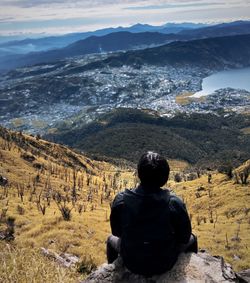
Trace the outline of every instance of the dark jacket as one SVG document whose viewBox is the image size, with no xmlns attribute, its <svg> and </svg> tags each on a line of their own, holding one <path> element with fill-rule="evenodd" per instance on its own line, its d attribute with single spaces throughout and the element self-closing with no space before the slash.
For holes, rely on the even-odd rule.
<svg viewBox="0 0 250 283">
<path fill-rule="evenodd" d="M 146 275 L 150 276 L 154 274 L 161 273 L 172 268 L 178 258 L 179 250 L 179 246 L 188 242 L 191 234 L 191 223 L 184 203 L 176 196 L 171 194 L 168 190 L 157 188 L 153 193 L 147 192 L 141 185 L 133 190 L 126 190 L 118 194 L 114 200 L 111 209 L 111 214 L 110 219 L 112 234 L 121 238 L 121 255 L 126 266 L 135 273 Z"/>
</svg>

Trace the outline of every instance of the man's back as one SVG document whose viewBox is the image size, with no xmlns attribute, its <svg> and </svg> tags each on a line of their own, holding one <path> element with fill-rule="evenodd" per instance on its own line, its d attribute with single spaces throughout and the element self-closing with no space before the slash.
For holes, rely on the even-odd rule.
<svg viewBox="0 0 250 283">
<path fill-rule="evenodd" d="M 127 190 L 117 195 L 112 205 L 110 220 L 112 233 L 107 240 L 107 259 L 109 263 L 113 262 L 120 253 L 126 266 L 135 273 L 142 274 L 147 276 L 162 273 L 172 268 L 176 261 L 179 253 L 183 251 L 192 251 L 197 252 L 197 241 L 195 236 L 191 235 L 191 223 L 185 205 L 178 197 L 171 195 L 168 190 L 161 189 L 168 180 L 170 168 L 166 159 L 157 153 L 153 152 L 148 152 L 142 155 L 138 163 L 137 170 L 138 176 L 140 180 L 140 186 L 133 190 Z"/>
<path fill-rule="evenodd" d="M 177 197 L 170 195 L 168 190 L 157 189 L 153 192 L 146 192 L 141 185 L 136 190 L 127 190 L 117 196 L 113 204 L 111 214 L 111 222 L 112 234 L 121 238 L 121 250 L 120 252 L 126 266 L 132 271 L 139 274 L 149 275 L 161 273 L 172 268 L 178 257 L 178 247 L 179 235 L 176 234 L 179 232 L 178 226 L 184 226 L 184 230 L 182 230 L 182 237 L 184 242 L 189 239 L 191 232 L 190 222 L 183 204 Z"/>
</svg>

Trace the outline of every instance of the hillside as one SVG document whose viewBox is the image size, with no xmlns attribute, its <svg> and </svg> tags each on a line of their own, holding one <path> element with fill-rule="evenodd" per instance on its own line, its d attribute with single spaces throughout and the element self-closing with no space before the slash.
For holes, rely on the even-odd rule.
<svg viewBox="0 0 250 283">
<path fill-rule="evenodd" d="M 48 142 L 41 139 L 0 128 L 0 175 L 8 179 L 8 187 L 1 183 L 0 188 L 0 237 L 6 233 L 6 225 L 14 216 L 15 222 L 14 229 L 15 240 L 8 243 L 0 240 L 0 271 L 3 282 L 24 282 L 28 276 L 30 281 L 43 282 L 60 282 L 63 277 L 63 282 L 73 282 L 83 276 L 75 270 L 78 268 L 65 269 L 41 254 L 40 249 L 42 247 L 58 253 L 69 253 L 77 256 L 80 260 L 79 268 L 85 273 L 105 261 L 105 239 L 110 232 L 109 223 L 109 203 L 117 192 L 127 187 L 133 187 L 137 181 L 132 168 L 121 162 L 119 167 L 103 162 L 94 161 L 64 146 Z M 198 235 L 200 248 L 207 249 L 211 254 L 224 256 L 233 266 L 237 270 L 249 268 L 250 256 L 248 251 L 250 230 L 249 219 L 249 182 L 245 185 L 235 183 L 235 179 L 231 180 L 224 175 L 213 172 L 210 184 L 205 170 L 200 177 L 192 181 L 175 183 L 172 179 L 167 185 L 184 199 L 189 211 L 192 222 L 194 232 Z M 171 170 L 181 174 L 186 165 L 176 162 L 170 162 Z M 250 164 L 246 163 L 237 169 L 239 174 Z"/>
<path fill-rule="evenodd" d="M 18 67 L 28 66 L 41 63 L 45 63 L 54 62 L 70 57 L 89 54 L 96 53 L 101 53 L 112 52 L 122 50 L 127 50 L 137 48 L 147 47 L 166 43 L 167 42 L 178 38 L 174 35 L 168 35 L 155 32 L 129 33 L 131 32 L 120 31 L 122 32 L 116 32 L 101 36 L 91 36 L 81 40 L 75 42 L 63 48 L 50 50 L 46 51 L 29 53 L 25 55 L 15 55 L 7 57 L 1 60 L 1 69 L 9 70 L 14 69 Z"/>
<path fill-rule="evenodd" d="M 15 217 L 15 240 L 10 247 L 0 240 L 0 271 L 1 277 L 0 282 L 23 282 L 28 275 L 29 281 L 44 282 L 59 282 L 62 276 L 67 276 L 70 283 L 78 275 L 71 271 L 64 271 L 63 268 L 58 269 L 53 262 L 49 261 L 41 255 L 40 248 L 44 247 L 56 251 L 72 253 L 82 259 L 83 265 L 88 263 L 99 264 L 104 261 L 105 239 L 109 232 L 108 220 L 109 214 L 109 203 L 118 189 L 134 182 L 131 178 L 132 173 L 127 170 L 120 169 L 104 162 L 93 161 L 73 151 L 66 147 L 51 143 L 19 133 L 12 132 L 0 127 L 0 175 L 8 180 L 8 187 L 0 183 L 0 239 L 5 229 L 9 217 Z M 12 263 L 14 257 L 16 264 Z"/>
<path fill-rule="evenodd" d="M 250 50 L 249 52 L 250 40 L 250 34 L 245 35 L 227 36 L 193 40 L 182 42 L 177 41 L 172 43 L 151 49 L 148 49 L 136 51 L 130 51 L 125 54 L 120 54 L 106 59 L 103 63 L 112 66 L 132 65 L 134 64 L 141 65 L 143 64 L 158 65 L 162 66 L 167 64 L 181 66 L 181 64 L 202 66 L 206 66 L 210 68 L 220 68 L 223 66 L 231 67 L 240 66 L 249 66 L 250 62 L 249 59 Z"/>
<path fill-rule="evenodd" d="M 40 282 L 62 282 L 75 282 L 76 278 L 82 276 L 74 269 L 66 270 L 57 266 L 54 262 L 43 257 L 39 248 L 43 247 L 59 253 L 71 253 L 79 258 L 83 272 L 89 271 L 95 266 L 105 261 L 105 241 L 110 232 L 108 220 L 109 219 L 110 203 L 117 191 L 127 187 L 133 187 L 137 181 L 134 175 L 134 169 L 121 160 L 118 167 L 108 163 L 94 161 L 64 146 L 45 141 L 40 138 L 10 131 L 0 126 L 0 272 L 1 276 L 0 282 L 24 282 L 28 277 L 29 282 L 33 281 Z M 15 218 L 15 240 L 9 243 L 1 240 L 7 234 L 8 221 Z M 186 166 L 186 164 L 171 160 L 171 166 L 177 170 Z M 7 187 L 4 183 L 7 178 Z"/>
<path fill-rule="evenodd" d="M 58 125 L 58 129 L 45 136 L 49 139 L 72 146 L 96 157 L 122 158 L 135 163 L 143 152 L 153 149 L 172 159 L 177 159 L 186 161 L 193 164 L 199 163 L 202 166 L 217 166 L 225 162 L 232 162 L 236 165 L 250 157 L 250 146 L 249 135 L 241 130 L 249 127 L 250 123 L 249 116 L 233 114 L 228 116 L 221 113 L 220 115 L 208 114 L 180 114 L 171 118 L 161 117 L 153 112 L 120 108 L 103 115 L 96 121 L 86 125 L 82 124 L 80 119 L 75 121 Z"/>
</svg>

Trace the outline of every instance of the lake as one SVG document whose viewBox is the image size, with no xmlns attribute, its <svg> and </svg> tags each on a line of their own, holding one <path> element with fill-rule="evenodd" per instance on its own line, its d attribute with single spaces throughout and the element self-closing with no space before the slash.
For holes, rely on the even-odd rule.
<svg viewBox="0 0 250 283">
<path fill-rule="evenodd" d="M 237 69 L 236 69 L 224 71 L 219 72 L 207 77 L 203 79 L 202 84 L 202 90 L 194 94 L 193 97 L 199 97 L 211 94 L 212 93 L 216 90 L 229 87 L 231 88 L 240 89 L 244 89 L 248 91 L 250 91 L 250 67 L 247 68 Z"/>
</svg>

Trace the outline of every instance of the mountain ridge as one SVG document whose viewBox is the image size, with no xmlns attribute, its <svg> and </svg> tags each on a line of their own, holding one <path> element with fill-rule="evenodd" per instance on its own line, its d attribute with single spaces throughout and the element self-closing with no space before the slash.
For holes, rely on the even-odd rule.
<svg viewBox="0 0 250 283">
<path fill-rule="evenodd" d="M 124 50 L 142 47 L 141 45 L 144 44 L 145 48 L 155 44 L 163 44 L 164 42 L 169 42 L 178 40 L 183 41 L 209 37 L 214 37 L 236 35 L 249 33 L 250 22 L 245 22 L 241 23 L 237 22 L 233 25 L 225 24 L 216 26 L 209 28 L 200 28 L 195 34 L 195 29 L 189 33 L 185 33 L 185 31 L 171 34 L 162 32 L 159 30 L 150 30 L 152 37 L 150 38 L 147 33 L 142 32 L 149 40 L 143 42 L 142 37 L 136 36 L 141 32 L 132 33 L 129 40 L 131 44 L 128 47 L 127 39 L 123 39 L 119 34 L 128 35 L 126 30 L 116 30 L 116 32 L 108 33 L 103 35 L 95 34 L 95 43 L 93 40 L 92 34 L 79 42 L 71 42 L 68 46 L 58 49 L 39 52 L 33 52 L 21 55 L 10 55 L 0 58 L 1 65 L 2 65 L 1 69 L 6 71 L 17 67 L 40 63 L 53 61 L 72 56 L 95 53 L 95 52 L 99 53 L 100 51 L 99 45 L 106 44 L 105 41 L 111 34 L 116 34 L 116 40 L 109 44 L 109 48 L 106 49 L 105 52 L 113 51 Z M 82 50 L 78 48 L 80 52 L 74 53 L 74 48 L 70 51 L 73 45 L 82 45 Z M 114 45 L 120 43 L 119 48 L 112 48 L 112 44 Z M 120 41 L 124 41 L 122 46 Z M 158 34 L 158 38 L 156 38 L 156 33 Z"/>
<path fill-rule="evenodd" d="M 244 35 L 229 36 L 192 40 L 183 42 L 179 41 L 170 43 L 162 46 L 136 51 L 129 51 L 125 54 L 121 54 L 117 56 L 107 58 L 104 62 L 106 64 L 118 66 L 117 65 L 127 64 L 131 65 L 136 64 L 140 65 L 142 63 L 158 65 L 173 64 L 179 65 L 180 64 L 191 64 L 204 65 L 213 68 L 224 66 L 232 67 L 234 65 L 250 66 L 250 53 L 249 49 L 250 43 L 250 34 Z"/>
</svg>

